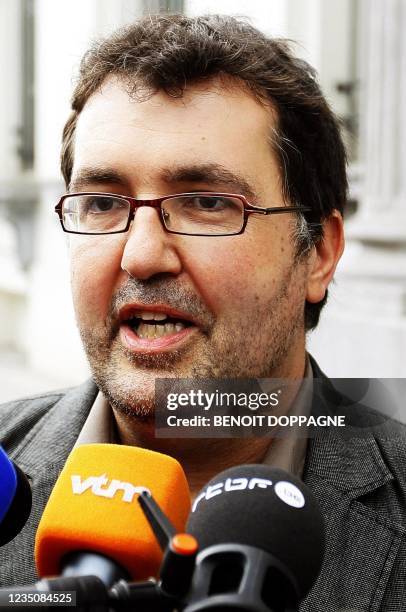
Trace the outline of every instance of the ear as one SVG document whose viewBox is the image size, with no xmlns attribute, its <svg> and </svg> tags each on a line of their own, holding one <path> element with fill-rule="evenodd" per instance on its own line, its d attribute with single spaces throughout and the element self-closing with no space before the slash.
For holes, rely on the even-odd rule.
<svg viewBox="0 0 406 612">
<path fill-rule="evenodd" d="M 323 237 L 318 244 L 314 245 L 313 252 L 309 259 L 309 266 L 307 287 L 306 300 L 311 303 L 318 303 L 324 298 L 327 288 L 333 277 L 336 267 L 344 249 L 344 241 L 343 220 L 341 214 L 335 209 L 330 216 L 323 223 Z"/>
</svg>

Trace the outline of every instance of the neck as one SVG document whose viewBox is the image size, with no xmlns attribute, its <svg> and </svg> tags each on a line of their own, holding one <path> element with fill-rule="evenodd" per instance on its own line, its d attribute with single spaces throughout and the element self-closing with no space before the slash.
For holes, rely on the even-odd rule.
<svg viewBox="0 0 406 612">
<path fill-rule="evenodd" d="M 155 438 L 154 420 L 142 420 L 122 413 L 113 408 L 116 425 L 117 438 L 122 444 L 136 446 L 169 455 L 179 461 L 185 472 L 193 498 L 204 485 L 216 474 L 230 467 L 241 464 L 262 462 L 273 440 L 268 437 L 213 439 L 202 438 L 194 439 Z M 297 381 L 297 385 L 291 386 L 284 403 L 280 407 L 281 413 L 286 413 L 295 398 L 305 371 L 305 352 L 301 351 L 286 370 L 271 375 L 275 378 L 286 378 Z"/>
<path fill-rule="evenodd" d="M 163 453 L 173 457 L 182 465 L 189 483 L 192 497 L 216 474 L 230 467 L 240 464 L 262 462 L 270 444 L 269 438 L 255 438 L 243 439 L 239 438 L 217 439 L 177 439 L 155 438 L 153 424 L 143 422 L 134 427 L 134 418 L 130 418 L 115 412 L 115 416 L 119 441 L 123 444 L 136 446 Z"/>
</svg>

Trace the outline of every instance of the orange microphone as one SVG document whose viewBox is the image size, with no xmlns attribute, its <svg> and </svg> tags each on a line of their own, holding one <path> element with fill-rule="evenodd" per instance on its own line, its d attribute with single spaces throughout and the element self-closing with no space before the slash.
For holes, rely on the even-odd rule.
<svg viewBox="0 0 406 612">
<path fill-rule="evenodd" d="M 106 580 L 112 584 L 117 578 L 126 576 L 134 580 L 143 580 L 158 574 L 163 555 L 151 527 L 137 500 L 142 492 L 150 493 L 178 532 L 183 532 L 190 509 L 190 494 L 186 478 L 182 468 L 176 460 L 163 454 L 139 448 L 110 444 L 86 444 L 73 449 L 55 485 L 41 519 L 36 535 L 35 556 L 38 573 L 42 577 L 60 575 L 84 575 L 82 570 L 97 561 L 113 564 L 122 571 Z M 98 571 L 87 571 L 88 574 L 98 574 Z M 90 560 L 86 567 L 86 559 Z"/>
</svg>

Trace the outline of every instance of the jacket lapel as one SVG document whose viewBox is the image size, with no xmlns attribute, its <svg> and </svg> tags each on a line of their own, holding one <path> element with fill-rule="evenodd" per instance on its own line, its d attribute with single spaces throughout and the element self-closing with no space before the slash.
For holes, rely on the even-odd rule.
<svg viewBox="0 0 406 612">
<path fill-rule="evenodd" d="M 382 456 L 379 446 L 371 430 L 367 429 L 342 433 L 336 428 L 316 434 L 309 442 L 304 479 L 318 499 L 326 523 L 326 551 L 321 574 L 300 608 L 301 612 L 378 611 L 402 540 L 406 532 L 404 526 L 392 519 L 384 508 L 375 509 L 380 505 L 370 503 L 379 489 L 391 482 L 394 478 Z M 343 397 L 336 393 L 316 365 L 315 374 L 326 383 L 327 393 L 319 396 L 313 407 L 313 414 L 330 414 L 339 407 L 339 414 L 348 412 L 347 408 L 341 410 Z M 351 416 L 353 426 L 363 418 L 363 406 L 355 408 Z M 331 405 L 334 396 L 335 409 Z M 357 416 L 357 410 L 361 411 L 361 416 Z"/>
</svg>

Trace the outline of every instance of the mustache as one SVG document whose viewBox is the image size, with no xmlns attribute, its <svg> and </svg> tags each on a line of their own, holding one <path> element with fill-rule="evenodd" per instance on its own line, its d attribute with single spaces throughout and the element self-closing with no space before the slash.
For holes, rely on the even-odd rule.
<svg viewBox="0 0 406 612">
<path fill-rule="evenodd" d="M 191 289 L 180 284 L 178 280 L 161 275 L 144 280 L 142 279 L 129 278 L 124 286 L 119 288 L 112 298 L 108 315 L 108 321 L 111 327 L 119 328 L 118 315 L 121 308 L 129 303 L 164 304 L 168 306 L 185 312 L 189 314 L 197 321 L 204 331 L 209 331 L 215 321 L 215 316 L 208 308 L 199 295 Z"/>
</svg>

